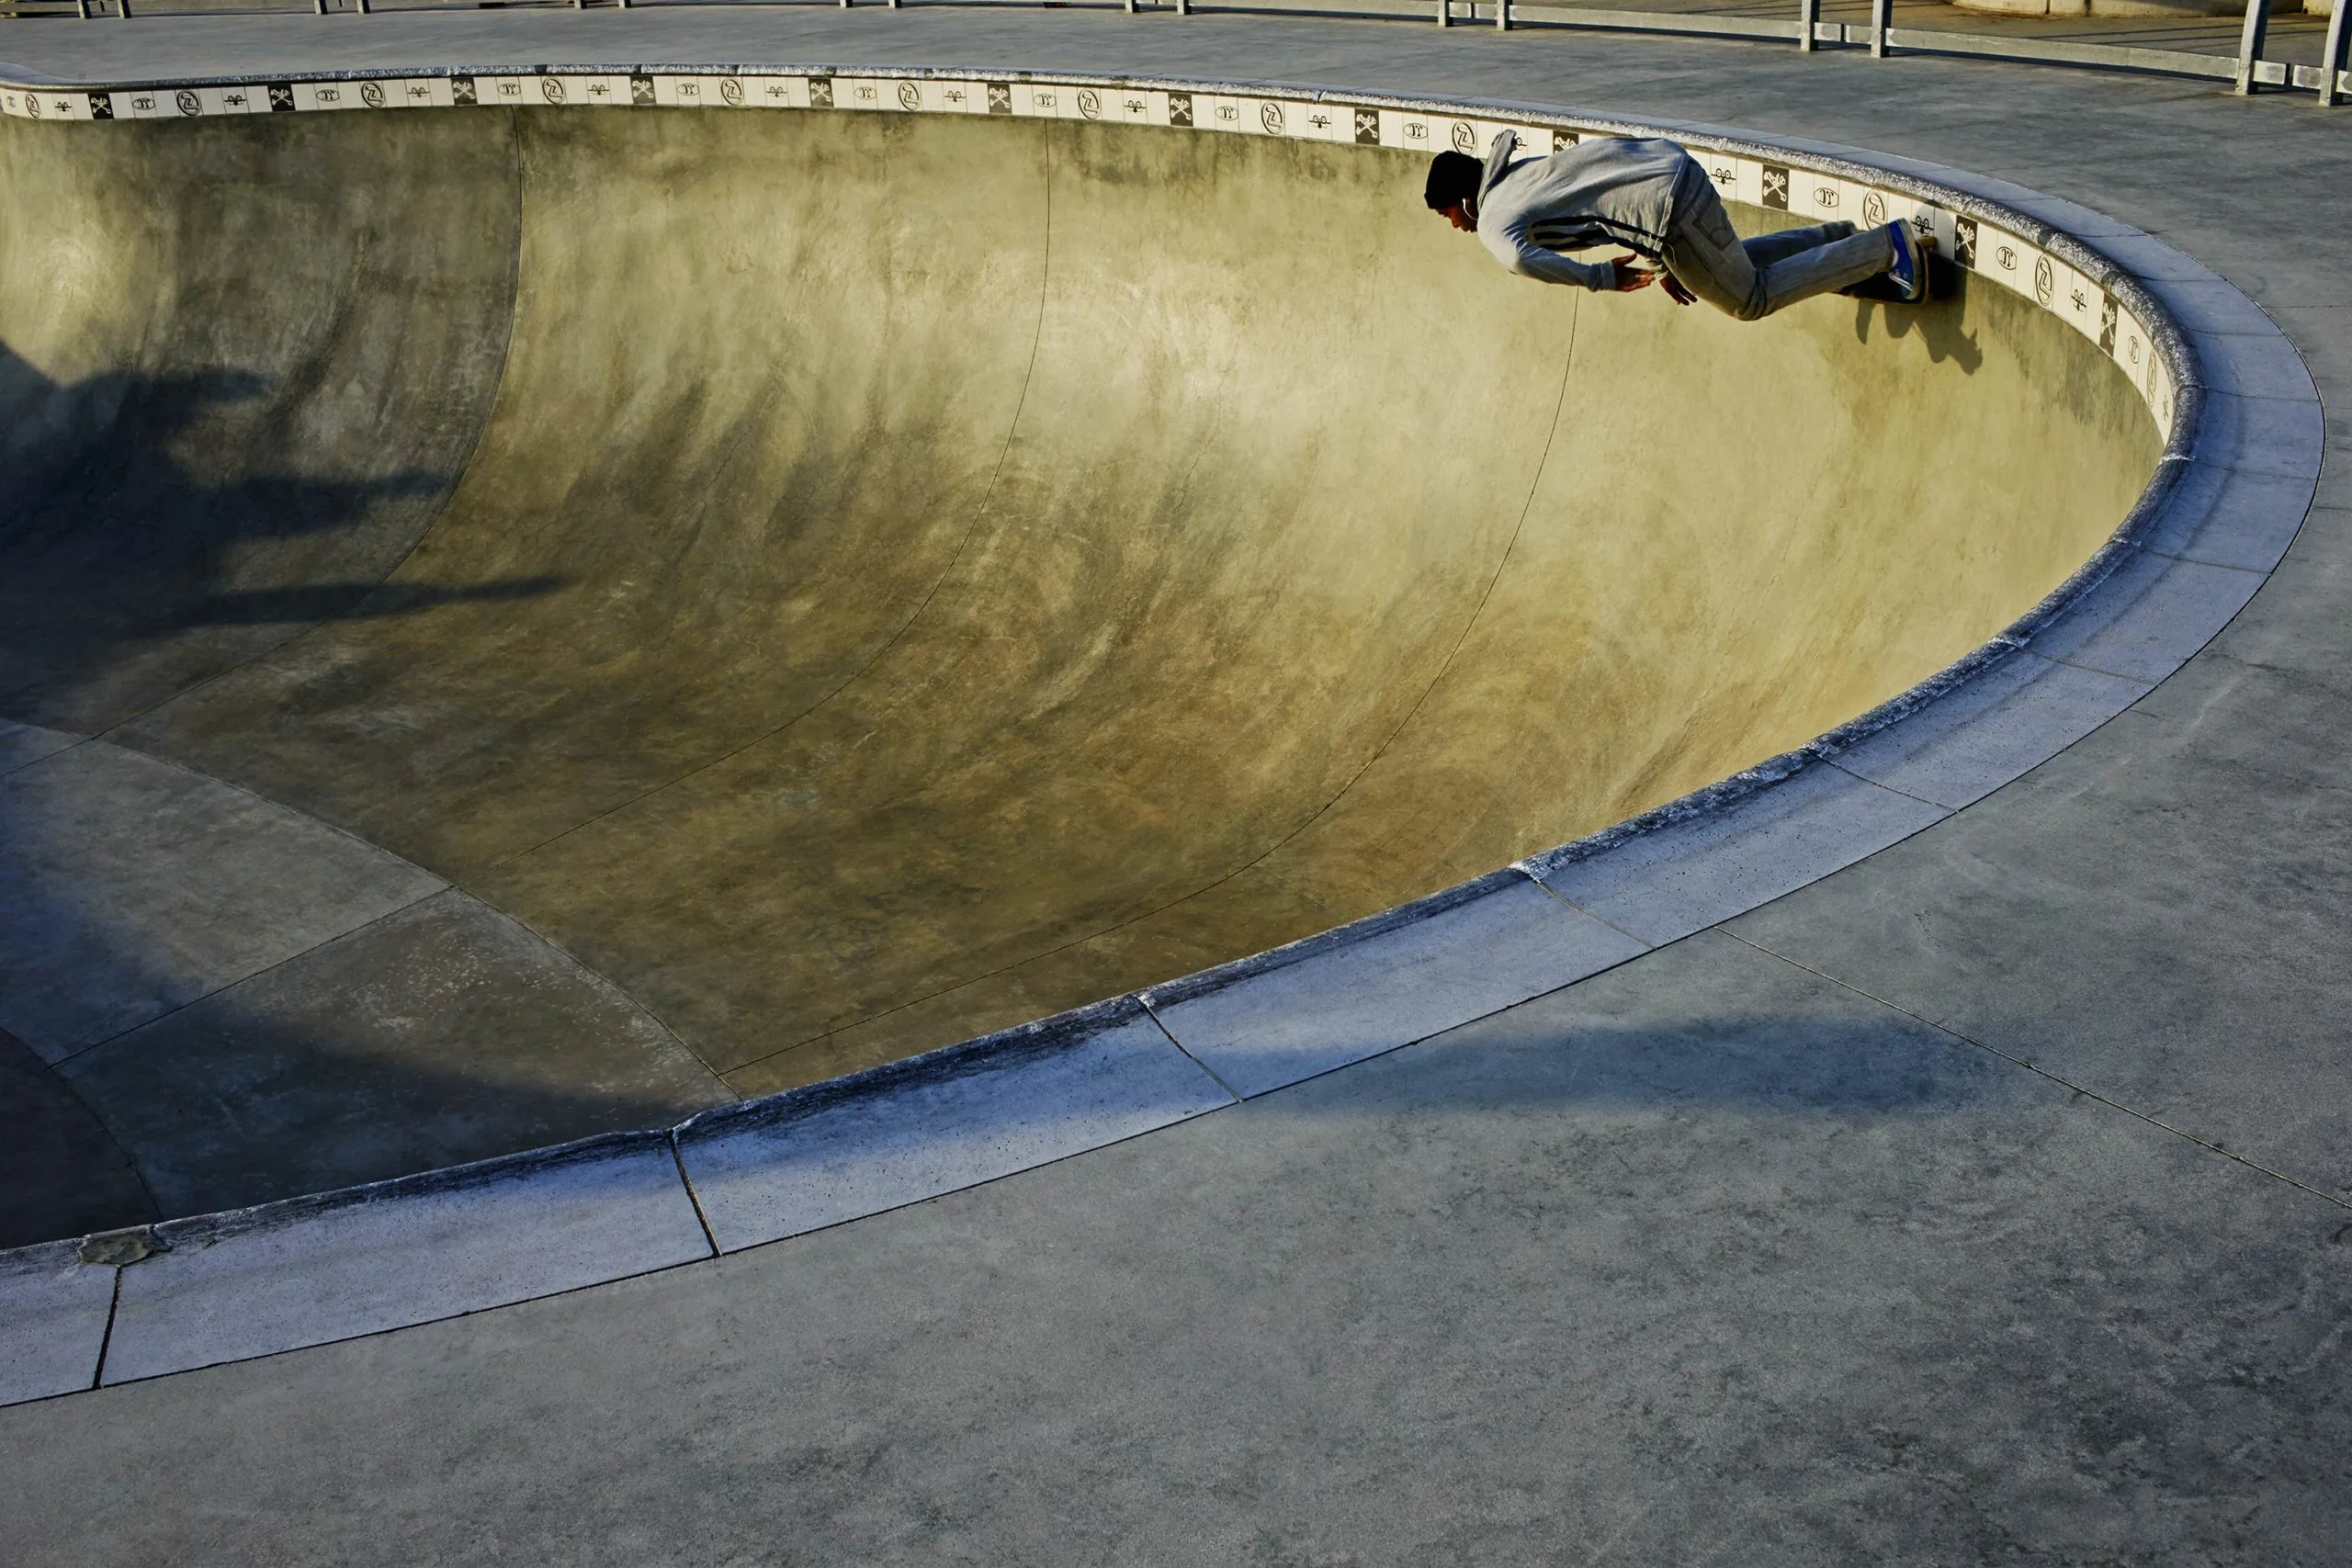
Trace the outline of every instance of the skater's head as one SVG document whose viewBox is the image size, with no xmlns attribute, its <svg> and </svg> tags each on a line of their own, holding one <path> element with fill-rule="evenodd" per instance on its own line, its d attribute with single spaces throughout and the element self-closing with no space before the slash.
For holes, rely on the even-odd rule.
<svg viewBox="0 0 2352 1568">
<path fill-rule="evenodd" d="M 1483 164 L 1468 155 L 1450 150 L 1433 155 L 1425 185 L 1425 202 L 1431 210 L 1446 216 L 1455 228 L 1467 231 L 1475 230 L 1477 194 L 1483 175 Z"/>
</svg>

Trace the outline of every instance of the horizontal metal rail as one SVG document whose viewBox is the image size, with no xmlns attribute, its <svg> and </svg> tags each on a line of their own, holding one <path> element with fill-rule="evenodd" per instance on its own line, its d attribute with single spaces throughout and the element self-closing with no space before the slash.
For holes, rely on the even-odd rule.
<svg viewBox="0 0 2352 1568">
<path fill-rule="evenodd" d="M 1738 15 L 1606 9 L 1521 0 L 1101 0 L 1127 11 L 1284 13 L 1405 18 L 1431 16 L 1440 27 L 1488 21 L 1498 28 L 1585 29 L 1793 42 L 1801 51 L 1823 47 L 1866 48 L 1875 59 L 1901 53 L 1937 54 L 2228 81 L 2240 95 L 2273 88 L 2310 91 L 2317 106 L 2332 107 L 2352 96 L 2352 71 L 2346 68 L 2352 0 L 2338 0 L 2330 17 L 2318 66 L 2266 58 L 2271 0 L 2248 0 L 2236 53 L 2229 54 L 1893 26 L 1893 0 L 1871 0 L 1871 21 L 1861 24 L 1821 20 L 1819 0 L 1796 0 L 1794 15 L 1784 20 Z M 130 18 L 133 0 L 0 0 L 0 15 Z M 699 0 L 542 0 L 546 4 L 573 7 L 695 4 Z M 316 13 L 371 14 L 371 0 L 311 0 Z M 735 0 L 748 4 L 805 3 L 809 0 Z M 261 3 L 248 8 L 258 12 L 288 8 Z M 898 9 L 905 0 L 866 0 Z M 1050 7 L 1071 0 L 1042 0 Z M 845 9 L 857 0 L 836 0 Z"/>
</svg>

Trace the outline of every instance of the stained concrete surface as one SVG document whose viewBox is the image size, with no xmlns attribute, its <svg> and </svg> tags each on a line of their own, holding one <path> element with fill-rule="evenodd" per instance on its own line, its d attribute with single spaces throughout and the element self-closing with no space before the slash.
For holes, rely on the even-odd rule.
<svg viewBox="0 0 2352 1568">
<path fill-rule="evenodd" d="M 421 901 L 74 1058 L 62 1076 L 116 1133 L 164 1214 L 199 1213 L 458 1164 L 486 1154 L 562 1143 L 614 1128 L 661 1126 L 733 1098 L 653 1017 L 525 928 L 453 889 Z"/>
<path fill-rule="evenodd" d="M 59 1233 L 84 1234 L 153 1220 L 161 1215 L 131 1159 L 87 1104 L 31 1048 L 11 1035 L 0 1032 L 0 1247 L 14 1247 L 49 1239 Z"/>
<path fill-rule="evenodd" d="M 79 1462 L 39 1465 L 22 1518 L 50 1504 L 73 1517 L 53 1560 L 659 1561 L 691 1562 L 2326 1562 L 2341 1517 L 2347 1419 L 2335 1345 L 2347 1329 L 2343 1213 L 1717 933 L 1380 1061 L 1095 1155 L 715 1265 L 402 1334 L 0 1416 L 0 1432 L 67 1447 Z"/>
<path fill-rule="evenodd" d="M 2221 644 L 2169 683 L 2195 700 L 2137 716 L 1940 827 L 1750 919 L 1863 988 L 1928 998 L 1940 1016 L 2033 1025 L 2036 1051 L 2077 1042 L 2078 1095 L 1720 936 L 1702 938 L 1470 1031 L 1201 1122 L 936 1202 L 686 1271 L 379 1338 L 0 1414 L 9 1537 L 72 1563 L 258 1556 L 353 1561 L 1716 1562 L 2335 1562 L 2352 1536 L 2342 1358 L 2346 1207 L 2189 1141 L 2218 1138 L 2322 1187 L 2342 1145 L 2325 1024 L 2341 1005 L 2324 957 L 2348 902 L 2323 835 L 2345 778 L 2320 739 L 2346 729 L 2345 473 L 2332 458 L 2312 523 Z M 2248 289 L 2298 343 L 2331 407 L 2352 394 L 2352 291 L 2333 233 L 2347 120 L 2198 87 L 1948 62 L 1809 58 L 1736 46 L 1244 20 L 863 11 L 590 13 L 606 37 L 671 37 L 679 57 L 856 58 L 1227 73 L 1500 95 L 1737 123 L 1950 161 L 2090 203 L 2171 239 Z M 569 17 L 453 17 L 454 52 L 529 54 Z M 85 46 L 128 51 L 230 34 L 135 24 Z M 351 44 L 417 60 L 432 17 Z M 1922 912 L 1938 941 L 1863 936 Z M 2259 1123 L 2291 1095 L 2306 1102 L 2266 1147 Z M 2222 876 L 2220 897 L 2166 860 Z"/>
<path fill-rule="evenodd" d="M 1527 285 L 1418 206 L 1419 160 L 1376 150 L 1023 119 L 486 110 L 106 126 L 0 123 L 27 288 L 0 297 L 1 389 L 20 412 L 0 560 L 0 713 L 106 738 L 28 767 L 0 788 L 136 759 L 213 803 L 153 853 L 150 803 L 124 781 L 77 786 L 70 822 L 14 803 L 4 835 L 20 860 L 73 843 L 18 919 L 0 1018 L 54 1059 L 113 1040 L 70 1074 L 171 1213 L 503 1151 L 833 1076 L 1158 983 L 1370 914 L 1624 818 L 1802 742 L 1944 667 L 2036 604 L 2108 536 L 2148 479 L 2160 435 L 2118 367 L 2059 320 L 1992 286 L 1916 310 L 1826 298 L 1760 322 Z M 387 1033 L 368 1005 L 326 1010 L 299 997 L 300 964 L 129 1038 L 125 1032 L 253 972 L 181 963 L 175 942 L 267 943 L 241 888 L 288 889 L 284 960 L 347 931 L 289 896 L 370 853 L 420 896 L 442 877 L 560 948 L 613 993 L 610 1039 L 549 1002 L 535 971 L 446 954 L 432 1025 Z M 72 920 L 70 906 L 145 889 L 154 918 Z M 232 821 L 244 806 L 326 848 L 258 845 Z M 256 286 L 261 250 L 287 258 L 280 287 Z M 316 961 L 353 978 L 366 942 Z"/>
<path fill-rule="evenodd" d="M 108 743 L 89 743 L 61 750 L 0 778 L 0 876 L 11 892 L 0 919 L 0 1021 L 53 1065 L 436 892 L 439 879 L 372 846 L 213 779 Z"/>
<path fill-rule="evenodd" d="M 2052 588 L 2119 521 L 2153 465 L 2156 433 L 2116 369 L 2064 325 L 1994 288 L 1925 312 L 1825 301 L 1754 328 L 1706 313 L 1607 308 L 1513 280 L 1412 203 L 1409 157 L 1114 128 L 851 116 L 612 116 L 528 110 L 481 133 L 520 144 L 516 320 L 497 405 L 447 510 L 391 581 L 565 581 L 543 596 L 335 622 L 128 723 L 121 735 L 383 842 L 528 921 L 650 1007 L 737 1089 L 761 1093 L 946 1043 L 1307 935 L 1609 824 L 1807 739 L 1957 658 Z M 401 121 L 346 120 L 356 151 Z"/>
</svg>

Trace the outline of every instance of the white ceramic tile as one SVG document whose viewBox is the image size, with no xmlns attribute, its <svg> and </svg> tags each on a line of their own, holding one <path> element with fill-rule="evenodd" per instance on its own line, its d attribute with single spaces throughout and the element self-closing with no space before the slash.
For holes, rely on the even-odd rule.
<svg viewBox="0 0 2352 1568">
<path fill-rule="evenodd" d="M 567 102 L 575 105 L 595 107 L 629 107 L 631 100 L 631 90 L 628 77 L 622 74 L 583 74 L 562 77 Z M 447 85 L 443 84 L 443 98 L 447 97 Z"/>
<path fill-rule="evenodd" d="M 1816 222 L 1841 220 L 1860 223 L 1861 188 L 1834 176 L 1798 168 L 1792 171 L 1790 211 Z"/>
<path fill-rule="evenodd" d="M 665 1136 L 650 1134 L 368 1190 L 356 1200 L 310 1201 L 157 1227 L 172 1250 L 126 1267 L 104 1375 L 109 1384 L 414 1325 L 587 1286 L 710 1256 L 709 1247 Z"/>
<path fill-rule="evenodd" d="M 2035 267 L 2044 254 L 2026 241 L 1991 225 L 1981 225 L 1979 234 L 1979 273 L 2000 283 L 2030 299 L 2034 298 Z"/>
<path fill-rule="evenodd" d="M 680 1131 L 679 1153 L 720 1250 L 734 1251 L 935 1197 L 1191 1118 L 1234 1101 L 1131 1000 L 1051 1020 L 856 1078 L 699 1118 Z"/>
<path fill-rule="evenodd" d="M 1076 118 L 1075 88 L 1064 84 L 1015 84 L 1013 95 L 1015 114 L 1047 118 Z M 837 107 L 842 102 L 837 90 L 836 101 Z"/>
<path fill-rule="evenodd" d="M 588 91 L 595 79 L 549 73 L 537 76 L 526 84 L 523 101 L 526 107 L 570 107 L 592 103 Z"/>
<path fill-rule="evenodd" d="M 112 1303 L 115 1269 L 81 1264 L 72 1243 L 53 1243 L 0 1254 L 0 1405 L 87 1389 L 94 1383 Z"/>
<path fill-rule="evenodd" d="M 1445 121 L 1424 114 L 1384 111 L 1383 140 L 1385 145 L 1412 152 L 1432 153 L 1444 150 L 1448 144 Z"/>
<path fill-rule="evenodd" d="M 24 107 L 28 117 L 46 119 L 85 121 L 94 117 L 87 95 L 83 92 L 51 88 L 27 92 Z"/>
<path fill-rule="evenodd" d="M 2144 682 L 2161 682 L 2211 639 L 2262 584 L 2261 573 L 2138 552 L 2055 623 L 2031 638 L 2030 649 L 2045 657 Z"/>
<path fill-rule="evenodd" d="M 1295 132 L 1312 140 L 1334 142 L 1350 142 L 1352 139 L 1352 117 L 1348 106 L 1325 103 L 1301 105 L 1301 112 L 1294 120 Z"/>
<path fill-rule="evenodd" d="M 1857 861 L 1949 815 L 1944 807 L 1883 788 L 1834 767 L 1815 765 L 1709 817 L 1641 836 L 1593 858 L 1555 867 L 1535 856 L 1529 867 L 1562 897 L 1653 944 L 1673 941 L 1747 911 Z"/>
<path fill-rule="evenodd" d="M 2012 781 L 2120 713 L 2151 688 L 2143 682 L 2072 667 L 2019 651 L 1938 701 L 1835 757 L 1835 765 L 1891 789 L 1957 810 Z"/>
<path fill-rule="evenodd" d="M 955 114 L 985 115 L 988 111 L 987 85 L 977 80 L 943 80 L 922 84 L 923 106 L 926 112 Z M 766 79 L 750 85 L 753 85 L 764 91 Z"/>
<path fill-rule="evenodd" d="M 2175 376 L 2168 361 L 2159 356 L 2152 365 L 2144 391 L 2144 398 L 2154 423 L 2159 434 L 2168 441 L 2172 438 L 2177 392 Z"/>
<path fill-rule="evenodd" d="M 1243 107 L 1240 128 L 1244 132 L 1276 137 L 1299 135 L 1304 129 L 1301 106 L 1295 103 L 1269 97 L 1240 100 Z"/>
<path fill-rule="evenodd" d="M 1752 198 L 1744 195 L 1740 166 L 1743 161 L 1727 153 L 1693 149 L 1692 153 L 1722 201 L 1727 204 L 1746 201 L 1753 205 Z"/>
<path fill-rule="evenodd" d="M 484 75 L 473 79 L 478 104 L 518 107 L 543 102 L 534 76 L 506 75 Z M 298 106 L 307 108 L 311 105 L 300 96 L 306 85 L 298 85 Z M 657 94 L 660 83 L 668 79 L 657 78 Z"/>
<path fill-rule="evenodd" d="M 302 111 L 340 111 L 363 109 L 367 107 L 360 93 L 361 84 L 347 81 L 300 82 L 295 85 L 297 109 Z M 530 84 L 531 78 L 502 78 L 503 82 L 513 82 L 515 89 L 514 102 L 525 101 L 522 96 Z M 537 94 L 532 91 L 529 101 L 537 102 Z"/>
<path fill-rule="evenodd" d="M 453 107 L 450 83 L 447 77 L 423 77 L 387 83 L 388 101 L 392 107 L 414 108 L 437 108 Z M 595 101 L 587 96 L 591 84 L 605 84 L 607 96 L 613 91 L 611 84 L 617 83 L 620 95 L 626 100 L 626 79 L 611 77 L 568 77 L 562 78 L 573 102 Z"/>
<path fill-rule="evenodd" d="M 1433 1034 L 1588 976 L 1643 952 L 1643 943 L 1564 906 L 1521 876 L 1466 903 L 1354 940 L 1330 940 L 1294 964 L 1251 974 L 1201 990 L 1201 978 L 1158 988 L 1148 996 L 1171 1034 L 1244 1097 L 1267 1092 Z"/>
<path fill-rule="evenodd" d="M 1452 150 L 1483 161 L 1491 148 L 1492 134 L 1482 134 L 1482 127 L 1471 118 L 1438 118 L 1431 123 L 1431 135 L 1442 142 L 1431 151 Z"/>
<path fill-rule="evenodd" d="M 747 107 L 769 108 L 808 108 L 810 102 L 808 77 L 772 75 L 748 75 L 743 78 Z M 624 85 L 623 95 L 616 101 L 627 103 L 626 78 L 615 78 Z"/>
<path fill-rule="evenodd" d="M 2112 357 L 2144 397 L 2148 394 L 2157 358 L 2153 334 L 2146 324 L 2128 308 L 2119 310 Z"/>
</svg>

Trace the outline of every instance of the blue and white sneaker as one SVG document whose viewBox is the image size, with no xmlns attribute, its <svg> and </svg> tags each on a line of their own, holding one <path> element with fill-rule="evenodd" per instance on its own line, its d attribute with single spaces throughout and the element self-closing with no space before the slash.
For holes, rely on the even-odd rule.
<svg viewBox="0 0 2352 1568">
<path fill-rule="evenodd" d="M 1929 258 L 1935 246 L 1932 238 L 1922 239 L 1909 220 L 1898 219 L 1887 226 L 1895 257 L 1886 275 L 1905 302 L 1917 302 L 1928 298 L 1930 285 Z"/>
</svg>

